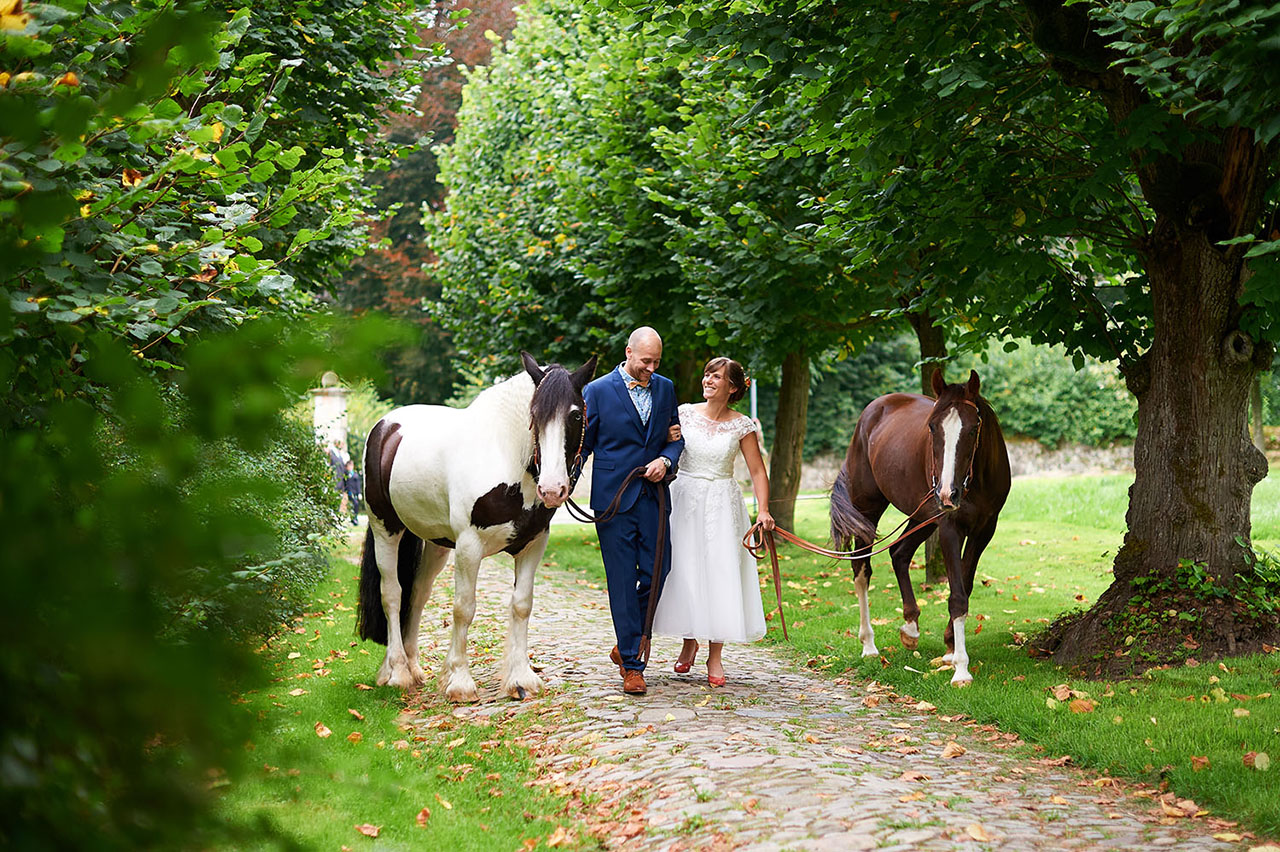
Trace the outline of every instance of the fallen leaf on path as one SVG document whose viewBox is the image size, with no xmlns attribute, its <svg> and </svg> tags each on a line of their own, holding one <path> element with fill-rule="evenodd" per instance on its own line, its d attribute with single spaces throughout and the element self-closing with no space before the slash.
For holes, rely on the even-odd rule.
<svg viewBox="0 0 1280 852">
<path fill-rule="evenodd" d="M 325 738 L 331 736 L 332 731 L 320 721 L 315 722 L 315 731 L 318 737 Z"/>
<path fill-rule="evenodd" d="M 431 813 L 429 808 L 424 806 L 416 816 L 416 821 L 419 826 L 425 828 L 428 820 L 430 817 Z"/>
<path fill-rule="evenodd" d="M 899 780 L 910 782 L 919 781 L 926 781 L 931 780 L 931 776 L 919 771 L 913 770 L 906 770 L 899 778 Z"/>
<path fill-rule="evenodd" d="M 865 707 L 869 708 L 877 706 L 881 703 L 881 696 L 872 695 L 863 697 L 862 702 Z"/>
<path fill-rule="evenodd" d="M 918 801 L 926 798 L 926 794 L 922 791 L 916 791 L 899 797 L 899 801 L 903 803 L 908 803 L 914 801 Z"/>
<path fill-rule="evenodd" d="M 921 701 L 913 706 L 913 709 L 920 712 L 933 712 L 938 708 L 934 705 L 925 701 Z"/>
<path fill-rule="evenodd" d="M 357 831 L 366 836 L 373 838 L 379 837 L 381 827 L 370 824 L 355 825 Z"/>
<path fill-rule="evenodd" d="M 1068 800 L 1063 797 L 1059 795 L 1055 795 L 1051 797 L 1050 801 L 1052 804 L 1065 805 L 1069 804 Z"/>
<path fill-rule="evenodd" d="M 966 827 L 966 832 L 970 838 L 980 842 L 991 842 L 993 839 L 981 824 L 971 824 Z"/>
<path fill-rule="evenodd" d="M 1224 842 L 1237 842 L 1243 839 L 1242 835 L 1231 832 L 1220 832 L 1212 835 L 1213 838 Z"/>
<path fill-rule="evenodd" d="M 966 749 L 954 741 L 950 741 L 945 746 L 942 752 L 943 759 L 953 759 L 966 753 Z"/>
</svg>

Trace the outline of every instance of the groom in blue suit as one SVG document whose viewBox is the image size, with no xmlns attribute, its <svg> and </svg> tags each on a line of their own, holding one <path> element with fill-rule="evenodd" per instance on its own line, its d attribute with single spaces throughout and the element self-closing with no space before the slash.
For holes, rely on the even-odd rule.
<svg viewBox="0 0 1280 852">
<path fill-rule="evenodd" d="M 659 513 L 658 488 L 666 493 L 668 473 L 673 473 L 683 448 L 683 440 L 668 441 L 669 427 L 678 424 L 677 399 L 672 381 L 656 373 L 661 361 L 662 340 L 654 328 L 640 327 L 629 336 L 625 360 L 616 369 L 588 384 L 584 391 L 588 419 L 583 444 L 583 459 L 594 453 L 590 506 L 598 514 L 606 509 L 630 470 L 645 467 L 644 482 L 633 481 L 621 498 L 617 516 L 596 526 L 606 573 L 610 606 L 617 642 L 610 658 L 620 669 L 626 694 L 643 694 L 646 689 L 640 652 L 655 560 L 658 524 L 669 530 L 669 498 L 666 513 Z M 663 578 L 670 569 L 671 555 L 669 535 L 664 535 Z"/>
</svg>

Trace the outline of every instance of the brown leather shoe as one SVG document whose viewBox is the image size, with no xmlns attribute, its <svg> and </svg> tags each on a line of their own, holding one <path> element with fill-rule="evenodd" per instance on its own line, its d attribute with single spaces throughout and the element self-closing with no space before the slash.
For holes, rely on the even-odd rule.
<svg viewBox="0 0 1280 852">
<path fill-rule="evenodd" d="M 647 687 L 643 676 L 641 672 L 636 670 L 625 670 L 623 677 L 623 693 L 640 695 L 645 694 Z"/>
<path fill-rule="evenodd" d="M 625 677 L 626 671 L 618 648 L 615 644 L 611 651 L 609 657 L 612 662 L 618 666 L 620 676 Z"/>
</svg>

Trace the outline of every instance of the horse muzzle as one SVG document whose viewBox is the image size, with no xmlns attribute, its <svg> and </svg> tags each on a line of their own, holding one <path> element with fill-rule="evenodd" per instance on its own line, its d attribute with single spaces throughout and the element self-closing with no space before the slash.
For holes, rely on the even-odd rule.
<svg viewBox="0 0 1280 852">
<path fill-rule="evenodd" d="M 562 486 L 549 488 L 538 487 L 537 492 L 539 498 L 546 507 L 554 509 L 559 507 L 567 501 L 570 495 L 570 489 L 568 485 L 560 485 Z"/>
</svg>

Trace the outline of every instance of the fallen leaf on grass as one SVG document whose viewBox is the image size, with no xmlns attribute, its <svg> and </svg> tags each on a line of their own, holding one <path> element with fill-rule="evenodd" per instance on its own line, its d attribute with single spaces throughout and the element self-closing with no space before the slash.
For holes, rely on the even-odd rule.
<svg viewBox="0 0 1280 852">
<path fill-rule="evenodd" d="M 369 691 L 374 689 L 374 687 L 361 683 L 357 683 L 354 687 L 358 690 L 365 691 Z"/>
<path fill-rule="evenodd" d="M 289 696 L 298 697 L 302 695 L 309 694 L 307 690 L 301 688 L 297 688 L 288 692 Z"/>
<path fill-rule="evenodd" d="M 1191 765 L 1194 772 L 1198 772 L 1209 767 L 1211 762 L 1207 756 L 1191 756 L 1190 759 Z"/>
<path fill-rule="evenodd" d="M 380 827 L 370 824 L 366 824 L 356 825 L 355 828 L 362 834 L 369 837 L 374 838 L 378 837 L 380 833 Z"/>
<path fill-rule="evenodd" d="M 317 721 L 315 724 L 315 731 L 318 737 L 325 738 L 331 736 L 332 732 L 330 729 L 321 722 Z"/>
<path fill-rule="evenodd" d="M 557 826 L 555 832 L 547 838 L 546 845 L 550 848 L 555 848 L 565 844 L 567 841 L 567 833 L 564 826 Z"/>
<path fill-rule="evenodd" d="M 425 828 L 428 820 L 430 817 L 431 813 L 429 808 L 424 806 L 416 816 L 416 821 L 419 826 Z"/>
<path fill-rule="evenodd" d="M 1267 753 L 1250 751 L 1244 755 L 1242 759 L 1245 766 L 1260 771 L 1267 771 L 1270 766 L 1270 759 Z"/>
<path fill-rule="evenodd" d="M 962 755 L 966 753 L 966 749 L 954 741 L 950 741 L 945 746 L 942 752 L 943 759 L 951 759 Z"/>
<path fill-rule="evenodd" d="M 361 742 L 363 738 L 363 734 L 358 731 L 353 731 L 347 736 L 347 740 L 353 744 L 357 744 Z"/>
<path fill-rule="evenodd" d="M 1091 699 L 1082 699 L 1078 698 L 1071 701 L 1068 706 L 1071 712 L 1079 714 L 1084 713 L 1092 713 L 1097 706 L 1095 701 Z"/>
<path fill-rule="evenodd" d="M 297 659 L 301 657 L 301 653 L 297 652 L 292 652 L 287 655 L 287 658 L 290 660 Z"/>
<path fill-rule="evenodd" d="M 440 794 L 436 793 L 435 797 L 439 804 L 447 810 L 451 810 L 453 806 L 449 801 L 443 798 Z"/>
<path fill-rule="evenodd" d="M 352 708 L 348 708 L 348 712 L 358 721 L 364 721 L 365 719 L 363 714 L 357 710 Z"/>
<path fill-rule="evenodd" d="M 970 838 L 976 841 L 983 842 L 991 842 L 993 839 L 981 824 L 971 824 L 966 827 L 966 832 Z"/>
</svg>

